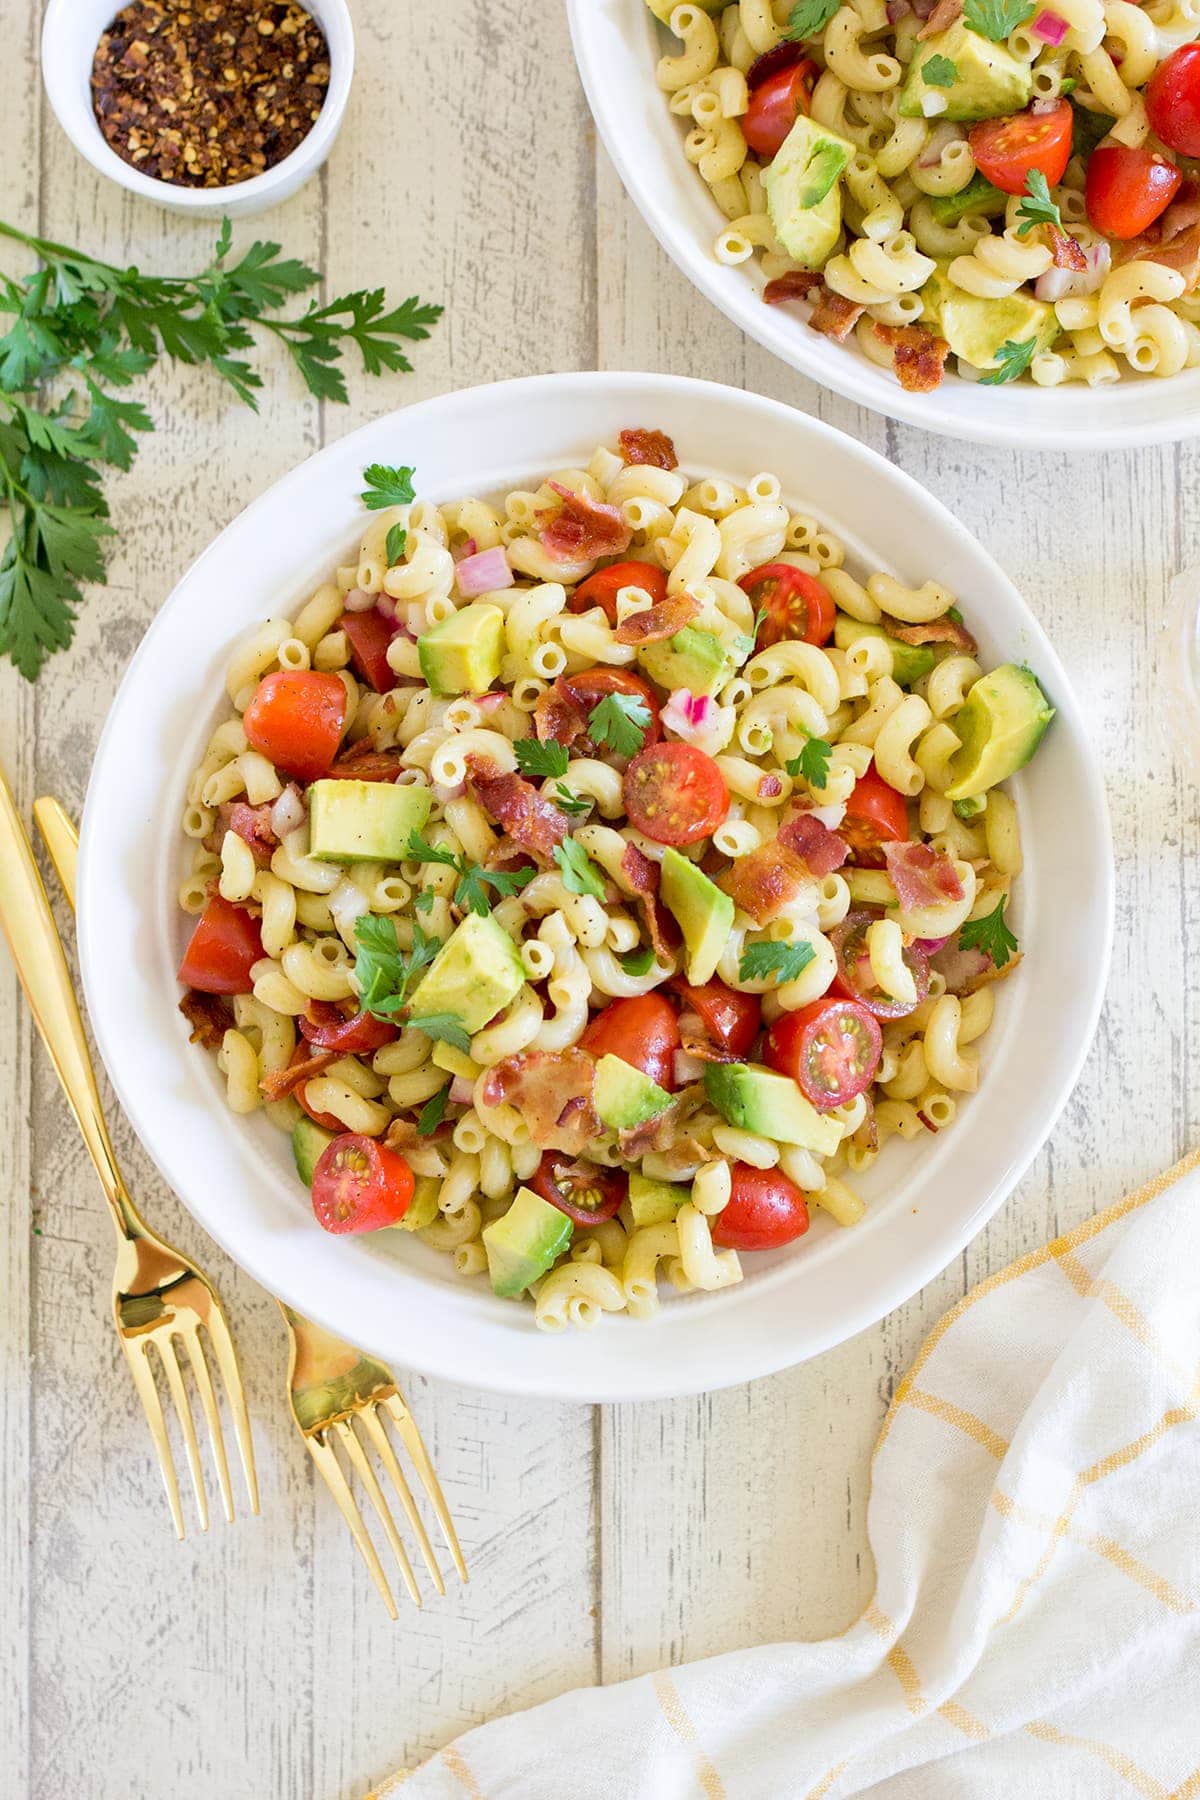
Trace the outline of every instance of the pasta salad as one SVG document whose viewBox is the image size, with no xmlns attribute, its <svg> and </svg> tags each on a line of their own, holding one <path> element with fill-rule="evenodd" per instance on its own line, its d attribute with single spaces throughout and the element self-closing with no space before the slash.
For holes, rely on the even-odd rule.
<svg viewBox="0 0 1200 1800">
<path fill-rule="evenodd" d="M 673 113 L 690 124 L 683 145 L 728 221 L 714 242 L 717 261 L 736 265 L 761 255 L 766 303 L 812 302 L 807 326 L 838 341 L 850 340 L 912 392 L 936 389 L 951 355 L 961 376 L 991 386 L 1028 376 L 1040 386 L 1109 384 L 1129 372 L 1167 377 L 1200 365 L 1200 48 L 1200 0 L 818 0 L 646 0 L 683 45 L 657 62 L 657 78 Z"/>
<path fill-rule="evenodd" d="M 192 1039 L 214 1051 L 234 1113 L 263 1112 L 287 1134 L 319 1223 L 337 1234 L 400 1226 L 450 1255 L 461 1276 L 487 1275 L 497 1295 L 531 1297 L 542 1330 L 658 1310 L 660 1278 L 683 1293 L 740 1281 L 743 1255 L 792 1243 L 808 1230 L 810 1204 L 851 1227 L 865 1210 L 853 1184 L 888 1139 L 943 1131 L 980 1078 L 977 1044 L 992 1020 L 994 983 L 1021 960 L 1005 912 L 1022 863 L 1015 805 L 1001 784 L 1033 755 L 1053 713 L 1031 671 L 1011 663 L 985 672 L 953 595 L 933 579 L 912 589 L 888 573 L 851 574 L 838 538 L 785 501 L 775 476 L 685 475 L 665 434 L 638 428 L 532 489 L 438 505 L 415 497 L 411 468 L 370 467 L 363 498 L 373 514 L 356 559 L 324 581 L 294 619 L 270 618 L 235 649 L 225 677 L 229 708 L 190 780 L 183 826 L 194 856 L 179 902 L 196 920 L 179 972 Z"/>
</svg>

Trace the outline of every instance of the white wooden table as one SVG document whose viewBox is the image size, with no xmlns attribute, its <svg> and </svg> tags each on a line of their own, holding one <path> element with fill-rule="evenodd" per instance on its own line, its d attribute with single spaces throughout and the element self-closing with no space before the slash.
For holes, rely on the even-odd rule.
<svg viewBox="0 0 1200 1800">
<path fill-rule="evenodd" d="M 24 801 L 54 790 L 78 813 L 97 736 L 121 674 L 156 608 L 215 531 L 294 463 L 375 414 L 470 383 L 557 368 L 654 368 L 709 377 L 783 398 L 872 444 L 938 493 L 1000 558 L 1040 613 L 1076 681 L 1110 785 L 1118 868 L 1117 950 L 1101 1035 L 1054 1141 L 989 1228 L 939 1280 L 875 1328 L 805 1367 L 704 1399 L 596 1410 L 494 1398 L 413 1377 L 407 1385 L 460 1527 L 473 1580 L 391 1625 L 280 1404 L 285 1346 L 275 1306 L 204 1237 L 155 1176 L 128 1129 L 117 1128 L 118 1151 L 153 1221 L 205 1264 L 227 1297 L 248 1377 L 264 1498 L 264 1517 L 173 1542 L 143 1421 L 106 1315 L 111 1232 L 71 1123 L 0 951 L 0 1342 L 0 1794 L 49 1800 L 358 1800 L 374 1782 L 474 1724 L 563 1690 L 765 1640 L 839 1632 L 868 1598 L 873 1577 L 865 1532 L 868 1457 L 889 1392 L 929 1326 L 965 1287 L 1174 1159 L 1195 1137 L 1189 1035 L 1200 1023 L 1197 809 L 1158 732 L 1165 580 L 1200 553 L 1200 456 L 1169 448 L 1085 459 L 990 452 L 887 423 L 817 389 L 747 342 L 686 285 L 641 223 L 594 138 L 559 8 L 548 0 L 358 0 L 359 67 L 346 130 L 320 180 L 254 227 L 327 272 L 328 294 L 373 283 L 447 302 L 447 315 L 408 378 L 353 382 L 350 408 L 317 405 L 268 349 L 260 416 L 241 409 L 204 373 L 163 367 L 144 386 L 159 431 L 112 489 L 117 530 L 110 585 L 89 599 L 71 652 L 54 660 L 35 690 L 0 668 L 0 757 Z M 0 0 L 0 218 L 163 273 L 203 263 L 213 228 L 179 221 L 102 183 L 71 150 L 45 105 L 37 75 L 38 5 Z"/>
</svg>

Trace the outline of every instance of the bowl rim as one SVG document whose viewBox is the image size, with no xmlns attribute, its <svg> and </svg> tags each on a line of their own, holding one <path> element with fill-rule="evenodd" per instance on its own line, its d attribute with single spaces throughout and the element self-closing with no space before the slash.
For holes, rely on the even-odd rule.
<svg viewBox="0 0 1200 1800">
<path fill-rule="evenodd" d="M 239 183 L 210 188 L 189 188 L 145 175 L 121 158 L 106 141 L 90 104 L 80 107 L 72 84 L 82 66 L 88 84 L 100 33 L 93 37 L 89 9 L 77 0 L 49 0 L 41 32 L 41 65 L 44 88 L 57 121 L 72 144 L 93 168 L 133 193 L 177 212 L 214 216 L 225 210 L 243 215 L 267 209 L 285 187 L 290 194 L 321 166 L 341 129 L 352 86 L 356 52 L 353 21 L 347 0 L 300 0 L 300 4 L 316 18 L 325 35 L 330 57 L 330 81 L 319 117 L 304 138 L 288 156 L 259 175 Z M 103 9 L 111 20 L 120 11 L 123 0 L 109 0 Z M 78 55 L 68 53 L 77 45 Z"/>
<path fill-rule="evenodd" d="M 873 1324 L 939 1273 L 1002 1204 L 1050 1133 L 1079 1076 L 1099 1018 L 1112 944 L 1114 872 L 1107 806 L 1098 763 L 1064 669 L 1023 599 L 986 551 L 940 501 L 868 447 L 808 415 L 764 397 L 693 379 L 641 373 L 590 372 L 530 377 L 450 393 L 373 421 L 299 464 L 244 510 L 211 544 L 178 583 L 136 651 L 100 737 L 84 812 L 79 873 L 78 935 L 83 983 L 95 1038 L 127 1117 L 163 1177 L 206 1231 L 263 1287 L 332 1330 L 393 1361 L 465 1385 L 560 1400 L 608 1402 L 681 1396 L 753 1379 L 815 1356 Z M 314 485 L 330 491 L 391 443 L 401 421 L 411 444 L 414 426 L 425 424 L 447 441 L 468 428 L 480 408 L 514 418 L 546 401 L 557 437 L 545 450 L 530 440 L 527 463 L 555 457 L 592 408 L 615 407 L 618 396 L 623 414 L 693 401 L 728 407 L 807 436 L 805 451 L 827 444 L 853 465 L 856 480 L 885 484 L 945 533 L 941 552 L 960 554 L 1004 597 L 1013 631 L 1031 632 L 1081 779 L 1070 791 L 1071 809 L 1095 862 L 1087 912 L 1078 930 L 1086 1005 L 1074 1004 L 1074 1042 L 1038 1090 L 1035 1129 L 1004 1133 L 1003 1162 L 947 1229 L 932 1215 L 911 1230 L 928 1238 L 918 1254 L 911 1251 L 864 1293 L 854 1288 L 833 1319 L 814 1331 L 805 1319 L 776 1342 L 731 1330 L 718 1346 L 719 1367 L 695 1354 L 683 1369 L 650 1353 L 670 1347 L 651 1333 L 634 1361 L 623 1352 L 620 1369 L 601 1356 L 581 1380 L 537 1331 L 527 1330 L 513 1352 L 481 1358 L 480 1340 L 497 1352 L 505 1330 L 489 1294 L 478 1339 L 449 1330 L 472 1303 L 442 1311 L 442 1290 L 399 1264 L 394 1313 L 408 1283 L 410 1301 L 430 1314 L 423 1329 L 415 1316 L 395 1317 L 386 1343 L 364 1313 L 348 1327 L 345 1309 L 326 1301 L 334 1258 L 314 1272 L 307 1257 L 316 1227 L 307 1217 L 302 1228 L 289 1216 L 287 1230 L 306 1239 L 299 1252 L 280 1230 L 272 1238 L 261 1225 L 251 1250 L 216 1206 L 203 1172 L 159 1120 L 165 1045 L 168 1071 L 193 1086 L 181 1031 L 175 1049 L 147 1023 L 147 1047 L 127 1028 L 130 992 L 136 1002 L 146 921 L 145 888 L 133 899 L 119 891 L 125 862 L 112 848 L 153 849 L 160 812 L 143 810 L 129 771 L 145 761 L 146 723 L 169 716 L 189 691 L 186 678 L 163 681 L 160 666 L 175 667 L 170 651 L 173 623 L 204 631 L 204 609 L 194 603 L 227 560 L 262 552 L 264 522 L 273 509 L 290 521 L 306 515 L 297 501 Z M 232 1154 L 244 1187 L 256 1155 L 245 1122 L 238 1120 Z M 212 1102 L 197 1116 L 208 1141 L 222 1101 L 211 1085 Z M 748 1289 L 689 1299 L 689 1309 L 725 1302 Z M 112 914 L 125 910 L 129 935 L 111 934 Z M 173 777 L 147 774 L 159 802 Z M 149 983 L 149 1000 L 161 1004 L 159 980 Z M 153 973 L 176 966 L 159 955 Z M 349 1239 L 325 1239 L 323 1247 L 348 1245 Z"/>
<path fill-rule="evenodd" d="M 1023 382 L 989 390 L 989 407 L 961 417 L 947 407 L 946 397 L 977 385 L 951 373 L 934 394 L 907 393 L 888 372 L 871 364 L 856 347 L 820 337 L 784 308 L 766 306 L 760 297 L 764 281 L 756 261 L 731 268 L 720 264 L 675 209 L 660 207 L 650 195 L 645 168 L 658 161 L 653 145 L 664 125 L 676 127 L 647 66 L 645 91 L 663 103 L 658 124 L 612 76 L 604 37 L 635 17 L 651 35 L 657 24 L 644 0 L 566 0 L 569 28 L 579 76 L 603 144 L 626 190 L 655 238 L 687 278 L 731 322 L 791 368 L 870 411 L 951 438 L 1012 449 L 1102 451 L 1181 441 L 1200 435 L 1200 369 L 1185 370 L 1169 379 L 1129 378 L 1093 390 L 1076 383 L 1045 389 Z M 1117 412 L 1136 411 L 1138 398 L 1150 405 L 1157 394 L 1171 407 L 1160 416 L 1126 419 Z M 680 173 L 704 186 L 678 148 L 678 169 L 667 176 L 677 185 Z"/>
</svg>

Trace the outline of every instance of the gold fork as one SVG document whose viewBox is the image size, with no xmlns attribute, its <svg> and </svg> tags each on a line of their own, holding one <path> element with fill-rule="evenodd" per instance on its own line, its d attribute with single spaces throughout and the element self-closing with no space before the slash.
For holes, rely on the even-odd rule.
<svg viewBox="0 0 1200 1800">
<path fill-rule="evenodd" d="M 221 1376 L 240 1451 L 252 1511 L 258 1513 L 258 1493 L 249 1422 L 235 1351 L 219 1296 L 205 1275 L 187 1258 L 148 1229 L 135 1208 L 117 1164 L 103 1113 L 74 991 L 48 898 L 6 780 L 0 773 L 0 919 L 32 1011 L 100 1181 L 116 1229 L 118 1245 L 112 1292 L 115 1326 L 151 1430 L 177 1535 L 184 1538 L 183 1514 L 173 1457 L 149 1348 L 154 1347 L 179 1420 L 202 1529 L 208 1527 L 208 1504 L 194 1422 L 176 1346 L 182 1344 L 207 1424 L 226 1518 L 233 1522 L 234 1505 L 218 1407 L 201 1331 L 206 1335 Z"/>
<path fill-rule="evenodd" d="M 399 1616 L 384 1571 L 337 1455 L 339 1445 L 365 1486 L 400 1568 L 408 1593 L 418 1607 L 422 1603 L 411 1565 L 362 1440 L 350 1421 L 357 1418 L 392 1480 L 438 1592 L 444 1594 L 444 1583 L 423 1522 L 383 1422 L 389 1418 L 407 1452 L 433 1509 L 460 1578 L 466 1583 L 469 1577 L 453 1521 L 419 1429 L 388 1368 L 278 1302 L 289 1334 L 288 1399 L 295 1424 L 348 1526 L 393 1619 Z M 58 800 L 46 797 L 35 802 L 34 815 L 67 896 L 74 907 L 77 832 Z"/>
</svg>

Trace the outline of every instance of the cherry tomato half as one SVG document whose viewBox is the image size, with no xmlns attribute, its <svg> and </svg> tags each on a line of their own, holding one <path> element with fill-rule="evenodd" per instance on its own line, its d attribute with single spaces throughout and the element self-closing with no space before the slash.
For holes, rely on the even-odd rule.
<svg viewBox="0 0 1200 1800">
<path fill-rule="evenodd" d="M 376 1230 L 395 1224 L 406 1214 L 416 1185 L 410 1167 L 401 1156 L 366 1136 L 344 1133 L 327 1146 L 315 1166 L 312 1185 L 313 1210 L 319 1224 L 329 1233 L 346 1234 Z"/>
<path fill-rule="evenodd" d="M 659 720 L 660 702 L 655 690 L 641 677 L 621 669 L 596 667 L 575 674 L 559 676 L 555 686 L 588 715 L 602 699 L 613 693 L 633 695 L 644 701 L 650 712 L 650 719 L 644 735 L 643 747 L 657 742 L 661 735 Z"/>
<path fill-rule="evenodd" d="M 246 994 L 252 985 L 250 970 L 264 955 L 259 921 L 244 909 L 215 894 L 209 901 L 194 930 L 178 972 L 178 979 L 188 987 L 212 994 Z"/>
<path fill-rule="evenodd" d="M 327 773 L 336 754 L 346 716 L 347 698 L 345 686 L 336 674 L 308 671 L 277 671 L 262 678 L 246 710 L 242 721 L 249 744 L 279 768 L 303 782 L 312 782 Z"/>
<path fill-rule="evenodd" d="M 346 1017 L 337 1005 L 330 1002 L 311 1001 L 306 1013 L 298 1021 L 304 1039 L 316 1048 L 335 1050 L 341 1054 L 369 1054 L 395 1040 L 399 1029 L 392 1023 L 360 1010 Z"/>
<path fill-rule="evenodd" d="M 837 833 L 849 847 L 851 860 L 861 867 L 883 868 L 884 860 L 881 846 L 886 842 L 907 840 L 910 835 L 906 799 L 879 776 L 872 765 L 856 783 Z"/>
<path fill-rule="evenodd" d="M 670 984 L 686 1007 L 698 1015 L 714 1043 L 738 1057 L 744 1056 L 757 1036 L 761 1023 L 761 1001 L 756 994 L 742 993 L 732 989 L 717 978 L 702 986 L 694 987 L 678 978 Z"/>
<path fill-rule="evenodd" d="M 598 605 L 602 607 L 611 626 L 617 626 L 616 594 L 622 587 L 635 586 L 649 593 L 652 603 L 657 605 L 667 597 L 667 573 L 657 565 L 635 560 L 617 562 L 595 572 L 575 588 L 568 601 L 569 611 L 580 613 Z"/>
<path fill-rule="evenodd" d="M 1200 157 L 1200 44 L 1190 43 L 1179 47 L 1158 66 L 1144 92 L 1145 105 L 1152 129 L 1163 143 L 1186 157 Z"/>
<path fill-rule="evenodd" d="M 834 979 L 833 992 L 859 1003 L 878 1019 L 890 1020 L 907 1016 L 925 999 L 929 985 L 928 959 L 923 952 L 912 946 L 906 946 L 902 952 L 903 960 L 914 979 L 916 998 L 912 1003 L 893 999 L 883 993 L 876 981 L 866 944 L 866 931 L 874 921 L 873 915 L 862 910 L 849 914 L 829 935 L 838 960 L 838 972 Z"/>
<path fill-rule="evenodd" d="M 585 1226 L 597 1224 L 614 1216 L 624 1200 L 628 1186 L 628 1177 L 623 1172 L 572 1159 L 560 1153 L 548 1151 L 543 1156 L 530 1184 L 537 1194 L 577 1224 Z"/>
<path fill-rule="evenodd" d="M 581 1047 L 597 1058 L 609 1053 L 640 1070 L 667 1091 L 674 1091 L 674 1053 L 681 1045 L 676 1013 L 667 1000 L 657 992 L 612 1001 L 592 1017 L 580 1040 Z"/>
<path fill-rule="evenodd" d="M 799 115 L 808 113 L 816 66 L 810 59 L 804 59 L 793 66 L 781 69 L 756 86 L 750 96 L 748 109 L 738 121 L 748 147 L 763 160 L 773 159 L 778 153 Z"/>
<path fill-rule="evenodd" d="M 1098 231 L 1118 240 L 1132 239 L 1147 229 L 1167 208 L 1182 183 L 1182 171 L 1161 155 L 1143 146 L 1135 148 L 1117 144 L 1095 148 L 1087 165 L 1085 198 L 1089 221 Z"/>
<path fill-rule="evenodd" d="M 712 1238 L 715 1245 L 743 1251 L 774 1249 L 793 1241 L 808 1231 L 809 1219 L 805 1195 L 797 1185 L 777 1169 L 761 1170 L 740 1162 L 731 1165 L 731 1195 L 728 1204 L 712 1221 Z"/>
<path fill-rule="evenodd" d="M 968 139 L 977 169 L 996 187 L 1009 194 L 1025 194 L 1028 174 L 1035 171 L 1042 172 L 1051 188 L 1061 181 L 1071 154 L 1073 113 L 1069 100 L 1063 99 L 1047 111 L 1034 113 L 1031 109 L 1003 118 L 985 120 L 971 128 Z"/>
<path fill-rule="evenodd" d="M 689 845 L 709 835 L 728 813 L 729 795 L 714 759 L 690 744 L 672 742 L 646 747 L 631 760 L 623 778 L 623 796 L 626 813 L 633 826 L 657 842 L 673 846 Z"/>
<path fill-rule="evenodd" d="M 827 995 L 798 1010 L 782 1014 L 769 1028 L 764 1045 L 764 1058 L 769 1066 L 792 1077 L 812 1105 L 822 1111 L 848 1103 L 870 1086 L 878 1068 L 882 1050 L 882 1032 L 877 1018 L 860 1002 L 835 995 Z"/>
<path fill-rule="evenodd" d="M 372 609 L 364 612 L 344 612 L 337 622 L 337 628 L 345 633 L 351 648 L 351 659 L 355 668 L 376 692 L 388 692 L 398 684 L 399 676 L 388 664 L 386 652 L 395 630 L 378 611 Z"/>
<path fill-rule="evenodd" d="M 787 639 L 798 640 L 818 646 L 825 644 L 833 634 L 836 615 L 835 602 L 821 580 L 787 563 L 776 562 L 760 566 L 741 578 L 739 584 L 750 597 L 756 613 L 765 608 L 766 615 L 757 633 L 758 647 L 765 647 Z"/>
</svg>

